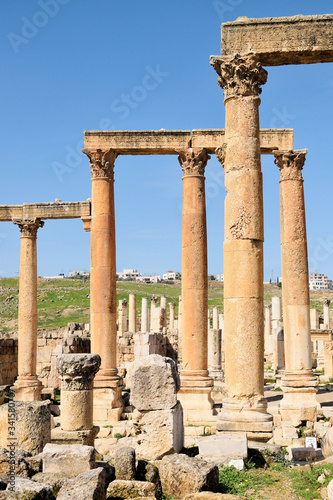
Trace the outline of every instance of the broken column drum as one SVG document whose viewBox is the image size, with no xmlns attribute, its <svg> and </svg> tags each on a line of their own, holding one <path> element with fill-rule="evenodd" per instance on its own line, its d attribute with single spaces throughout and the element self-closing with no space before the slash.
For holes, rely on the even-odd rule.
<svg viewBox="0 0 333 500">
<path fill-rule="evenodd" d="M 218 83 L 224 89 L 225 97 L 224 101 L 226 114 L 225 144 L 216 151 L 217 157 L 224 168 L 226 194 L 225 205 L 224 276 L 224 333 L 225 369 L 227 396 L 223 403 L 217 426 L 218 430 L 247 431 L 248 437 L 255 436 L 261 439 L 270 439 L 272 430 L 272 416 L 267 413 L 267 403 L 264 397 L 264 335 L 263 312 L 263 202 L 259 131 L 259 122 L 260 86 L 266 83 L 268 73 L 262 67 L 256 54 L 250 53 L 211 61 L 219 75 Z"/>
</svg>

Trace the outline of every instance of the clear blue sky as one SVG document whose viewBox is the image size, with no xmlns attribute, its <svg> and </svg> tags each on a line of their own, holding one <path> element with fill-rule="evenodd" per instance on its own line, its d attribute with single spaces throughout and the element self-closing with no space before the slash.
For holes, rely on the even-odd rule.
<svg viewBox="0 0 333 500">
<path fill-rule="evenodd" d="M 209 55 L 220 53 L 220 24 L 244 15 L 250 17 L 268 17 L 332 13 L 332 0 L 310 1 L 225 0 L 217 1 L 191 0 L 143 0 L 139 2 L 132 0 L 1 0 L 0 23 L 2 74 L 0 83 L 1 99 L 1 163 L 0 204 L 20 204 L 25 202 L 78 201 L 90 198 L 91 188 L 88 158 L 80 152 L 85 130 L 111 129 L 120 130 L 224 128 L 223 92 L 217 85 L 215 72 L 209 63 Z M 332 164 L 332 116 L 333 64 L 310 65 L 268 68 L 268 82 L 263 88 L 260 112 L 261 127 L 289 127 L 295 129 L 295 148 L 309 148 L 309 153 L 304 170 L 310 269 L 325 272 L 333 279 Z M 135 268 L 144 273 L 181 270 L 181 214 L 182 192 L 181 170 L 176 157 L 127 157 L 117 158 L 115 177 L 117 252 L 117 270 Z M 81 221 L 47 221 L 38 234 L 38 275 L 51 275 L 76 269 L 89 269 L 89 234 L 84 232 Z M 264 178 L 265 250 L 265 280 L 280 275 L 279 174 L 271 156 L 263 156 L 262 163 Z M 223 234 L 224 202 L 223 171 L 214 156 L 206 167 L 209 273 L 221 273 L 223 269 Z M 0 223 L 0 276 L 13 276 L 19 269 L 19 229 L 11 223 Z M 147 74 L 157 71 L 156 83 L 144 94 L 136 88 L 142 85 Z M 127 95 L 134 95 L 129 104 L 124 103 Z"/>
</svg>

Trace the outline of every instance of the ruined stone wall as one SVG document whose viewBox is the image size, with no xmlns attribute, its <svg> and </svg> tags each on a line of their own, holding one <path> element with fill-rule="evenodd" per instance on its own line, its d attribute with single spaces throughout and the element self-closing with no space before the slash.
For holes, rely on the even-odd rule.
<svg viewBox="0 0 333 500">
<path fill-rule="evenodd" d="M 2 373 L 3 385 L 11 385 L 14 381 L 18 374 L 18 342 L 17 338 L 0 338 L 0 358 Z"/>
</svg>

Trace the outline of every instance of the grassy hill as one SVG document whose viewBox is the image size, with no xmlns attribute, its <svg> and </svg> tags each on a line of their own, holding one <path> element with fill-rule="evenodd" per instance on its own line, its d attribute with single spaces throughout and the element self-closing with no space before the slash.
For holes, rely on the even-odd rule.
<svg viewBox="0 0 333 500">
<path fill-rule="evenodd" d="M 45 328 L 66 326 L 68 322 L 82 322 L 89 323 L 90 287 L 91 282 L 77 279 L 64 279 L 54 280 L 38 278 L 38 328 Z M 178 313 L 178 298 L 181 293 L 181 281 L 165 282 L 154 284 L 147 284 L 135 282 L 118 281 L 117 286 L 117 300 L 128 299 L 129 293 L 135 293 L 137 297 L 137 308 L 141 310 L 141 301 L 142 297 L 160 296 L 165 295 L 169 301 L 176 301 L 176 317 Z M 19 282 L 18 278 L 1 278 L 0 283 L 0 330 L 11 331 L 17 330 L 18 298 Z M 209 309 L 216 305 L 223 313 L 223 283 L 215 281 L 209 281 Z M 322 311 L 322 299 L 327 296 L 333 298 L 333 291 L 321 292 L 311 292 L 311 307 L 315 307 Z M 281 289 L 274 284 L 265 285 L 264 292 L 264 300 L 266 306 L 274 295 L 281 295 Z"/>
</svg>

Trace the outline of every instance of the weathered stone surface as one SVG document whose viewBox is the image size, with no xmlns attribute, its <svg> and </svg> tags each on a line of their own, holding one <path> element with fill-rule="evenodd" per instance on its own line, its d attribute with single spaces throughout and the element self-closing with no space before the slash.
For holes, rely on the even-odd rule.
<svg viewBox="0 0 333 500">
<path fill-rule="evenodd" d="M 115 455 L 114 460 L 115 471 L 116 479 L 123 480 L 134 480 L 136 471 L 135 466 L 135 452 L 134 448 L 128 447 L 123 447 L 118 450 Z"/>
<path fill-rule="evenodd" d="M 84 445 L 66 445 L 48 444 L 44 447 L 43 454 L 43 472 L 52 473 L 65 473 L 69 474 L 74 471 L 78 474 L 89 470 L 95 468 L 95 450 L 93 447 Z"/>
<path fill-rule="evenodd" d="M 316 450 L 313 448 L 309 447 L 306 447 L 302 448 L 293 448 L 291 449 L 292 455 L 293 460 L 298 461 L 305 461 L 309 459 L 310 458 L 315 459 L 316 457 Z"/>
<path fill-rule="evenodd" d="M 328 500 L 333 500 L 333 480 L 331 481 L 330 481 L 327 487 L 327 496 Z"/>
<path fill-rule="evenodd" d="M 58 356 L 57 361 L 57 367 L 62 383 L 62 388 L 67 391 L 79 391 L 92 389 L 92 385 L 95 374 L 98 372 L 101 362 L 101 357 L 97 354 L 63 354 Z"/>
<path fill-rule="evenodd" d="M 234 433 L 220 432 L 216 435 L 208 436 L 199 440 L 198 443 L 200 455 L 204 458 L 206 457 L 227 457 L 231 459 L 234 458 L 247 458 L 248 448 L 247 436 L 246 433 Z"/>
<path fill-rule="evenodd" d="M 56 496 L 63 485 L 70 479 L 78 475 L 72 470 L 72 474 L 56 473 L 45 473 L 41 472 L 31 477 L 31 480 L 48 486 L 52 489 L 54 496 Z"/>
<path fill-rule="evenodd" d="M 53 493 L 51 487 L 37 483 L 28 479 L 16 477 L 15 480 L 15 496 L 21 500 L 53 500 Z M 10 482 L 7 487 L 7 491 L 11 491 L 9 488 L 11 487 Z"/>
<path fill-rule="evenodd" d="M 110 482 L 115 480 L 115 467 L 108 462 L 98 461 L 96 463 L 96 468 L 100 468 L 102 467 L 105 471 L 105 485 L 107 486 Z"/>
<path fill-rule="evenodd" d="M 173 408 L 177 402 L 177 395 L 180 385 L 179 378 L 175 362 L 170 358 L 166 358 L 156 354 L 146 357 L 134 362 L 132 367 L 130 376 L 131 398 L 131 404 L 135 406 L 139 411 L 144 410 L 160 410 Z"/>
<path fill-rule="evenodd" d="M 71 499 L 76 500 L 78 499 L 83 500 L 105 500 L 105 476 L 106 474 L 104 468 L 100 467 L 80 474 L 75 478 L 67 481 L 62 487 L 58 493 L 57 500 L 67 500 Z"/>
<path fill-rule="evenodd" d="M 133 423 L 136 434 L 135 438 L 136 444 L 136 453 L 138 458 L 146 460 L 153 460 L 162 458 L 165 455 L 176 452 L 177 453 L 183 448 L 184 436 L 182 408 L 179 401 L 174 408 L 166 410 L 161 410 L 142 412 L 135 411 L 133 415 Z"/>
<path fill-rule="evenodd" d="M 325 458 L 333 455 L 333 427 L 332 427 L 328 429 L 328 430 L 323 436 L 321 445 L 322 453 Z"/>
<path fill-rule="evenodd" d="M 43 455 L 42 453 L 38 453 L 40 454 L 34 456 L 28 457 L 25 458 L 26 461 L 30 466 L 34 474 L 36 474 L 40 472 L 42 472 L 42 467 Z"/>
<path fill-rule="evenodd" d="M 29 477 L 34 473 L 30 465 L 27 460 L 30 454 L 30 453 L 23 450 L 10 451 L 10 450 L 4 448 L 0 448 L 0 473 L 5 474 L 9 473 L 10 469 L 10 465 L 15 458 L 15 475 L 27 478 Z"/>
<path fill-rule="evenodd" d="M 177 499 L 181 499 L 187 494 L 207 490 L 213 490 L 217 488 L 219 479 L 218 467 L 203 460 L 195 457 L 191 458 L 185 455 L 170 455 L 164 457 L 157 465 L 159 470 L 163 493 L 167 496 L 173 496 Z"/>
<path fill-rule="evenodd" d="M 139 481 L 135 481 L 115 480 L 108 486 L 106 496 L 107 499 L 112 499 L 116 498 L 118 500 L 142 497 L 155 497 L 155 485 L 152 483 Z"/>
<path fill-rule="evenodd" d="M 50 442 L 51 436 L 50 401 L 33 401 L 29 402 L 15 401 L 15 414 L 16 420 L 15 427 L 16 447 L 22 449 L 29 451 L 33 455 L 40 453 L 43 449 L 46 443 Z M 0 446 L 6 446 L 8 442 L 8 428 L 8 404 L 0 405 Z"/>
</svg>

